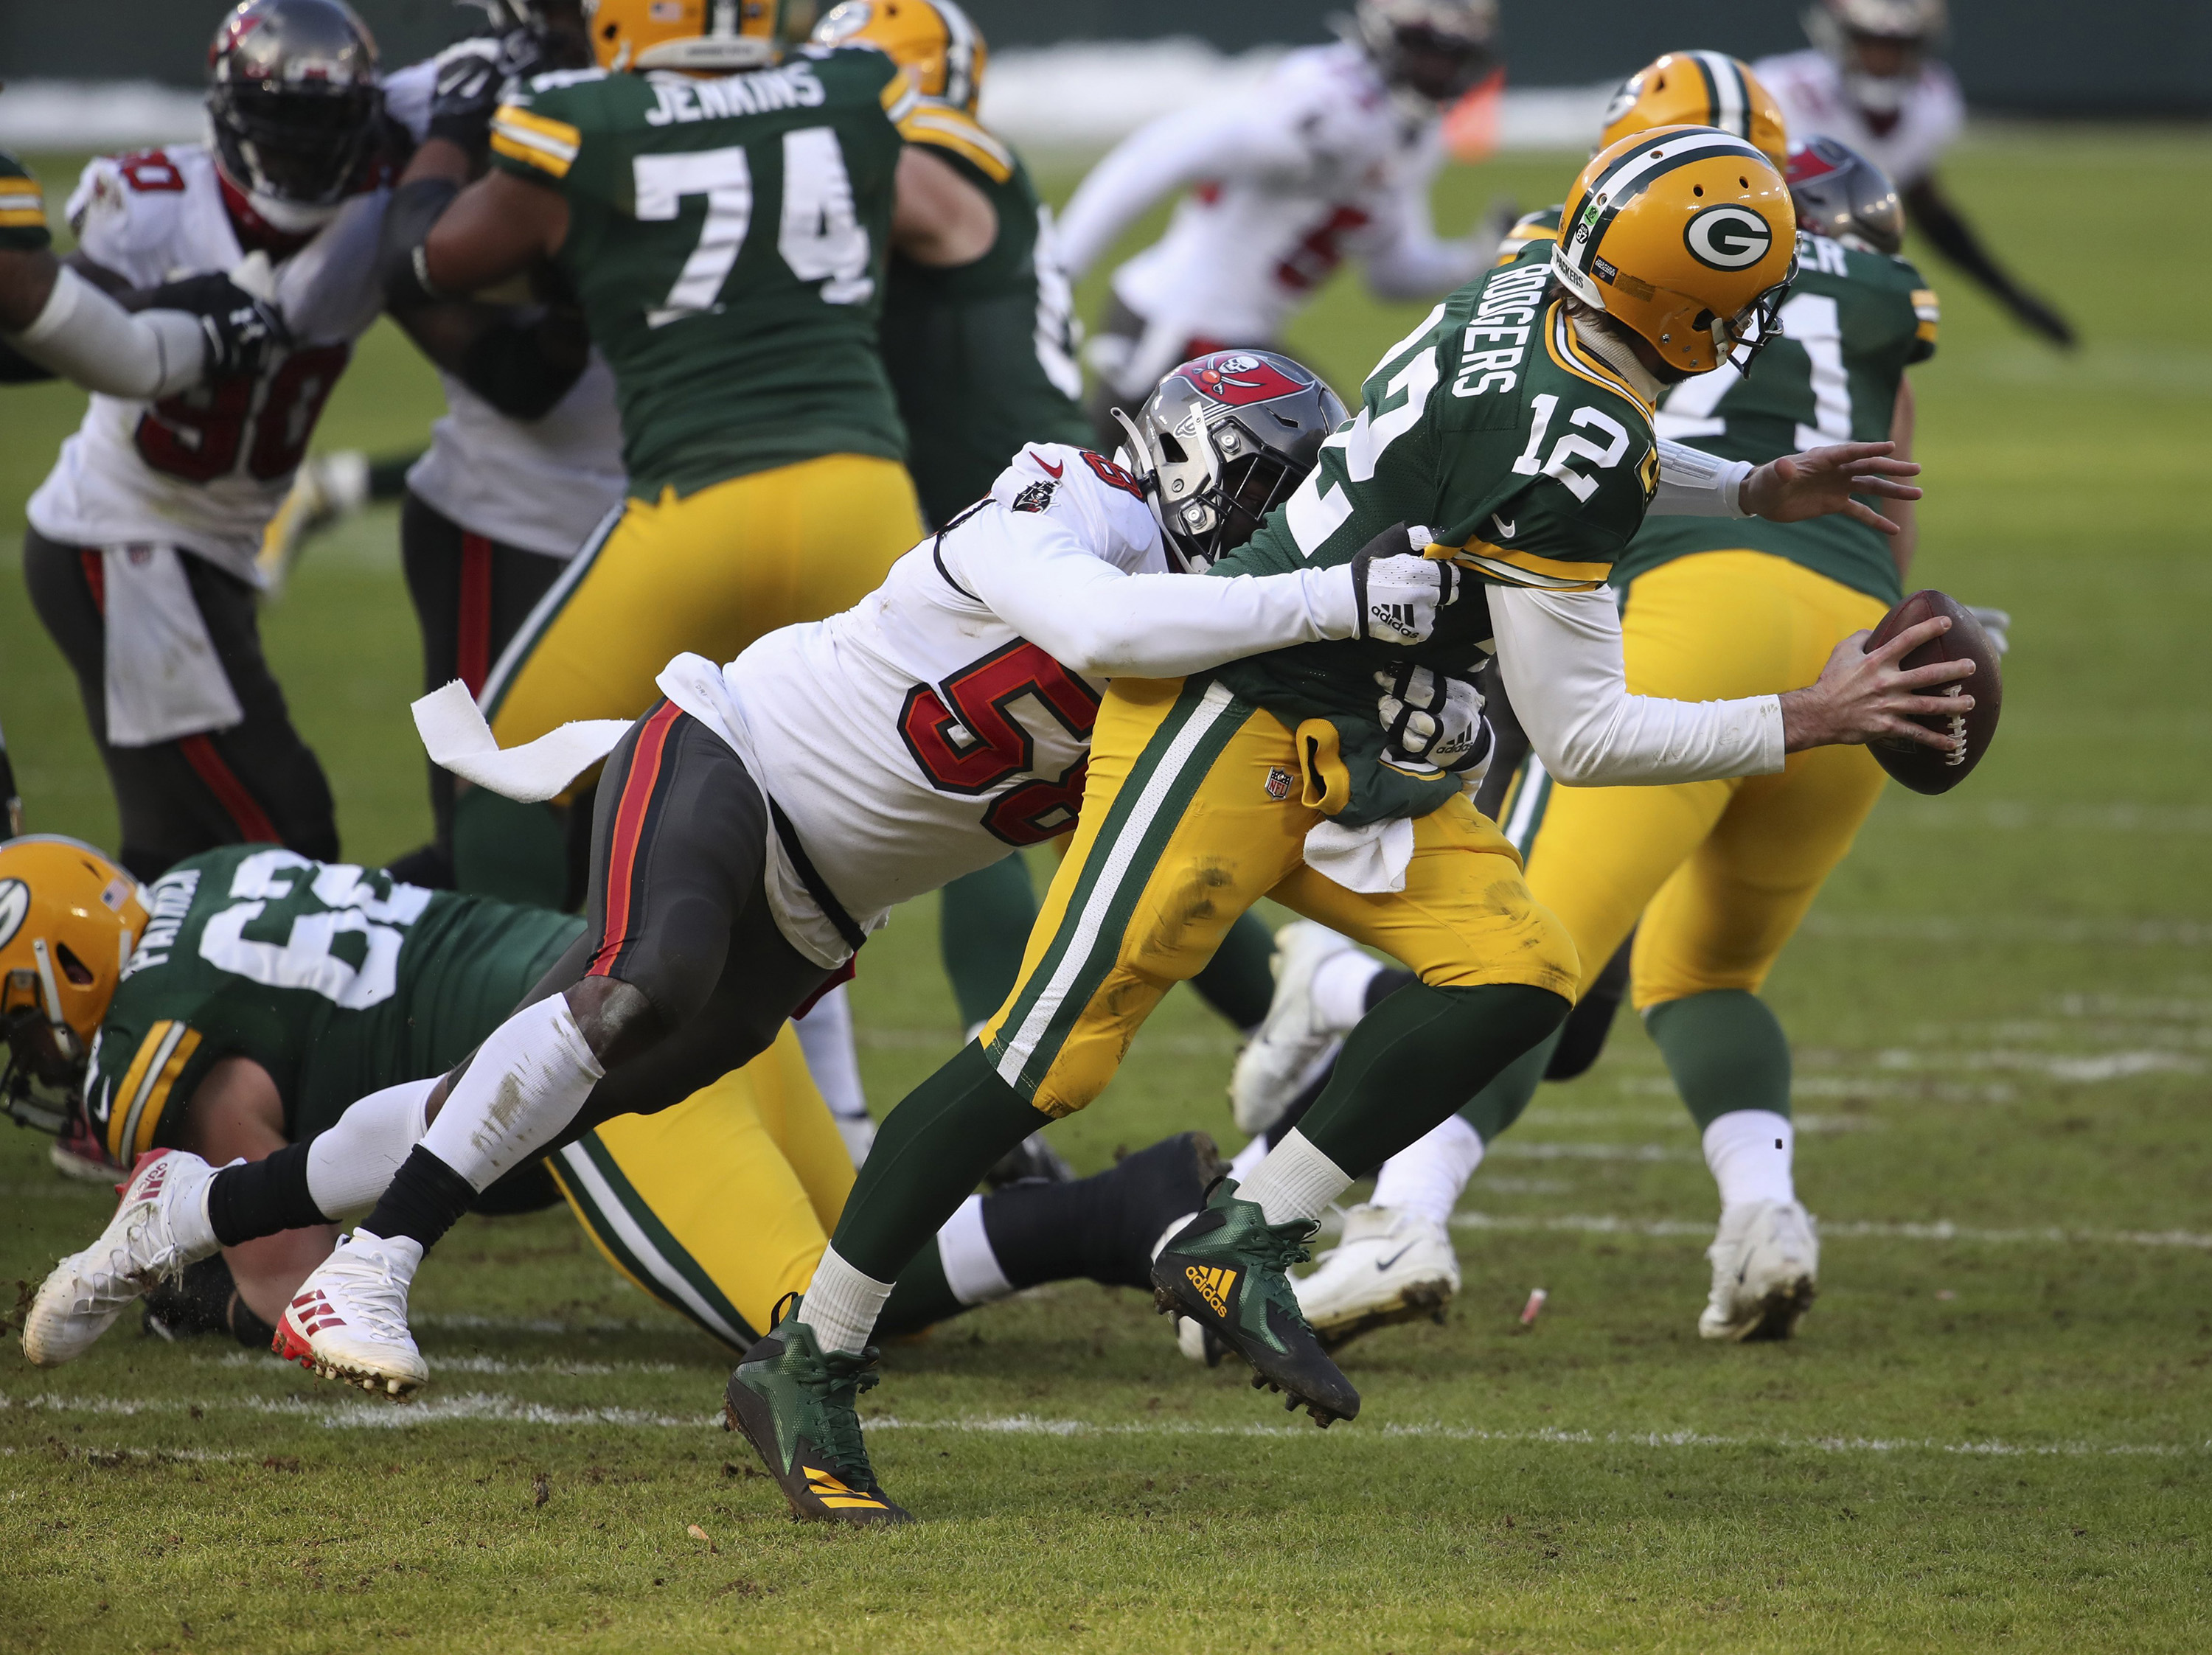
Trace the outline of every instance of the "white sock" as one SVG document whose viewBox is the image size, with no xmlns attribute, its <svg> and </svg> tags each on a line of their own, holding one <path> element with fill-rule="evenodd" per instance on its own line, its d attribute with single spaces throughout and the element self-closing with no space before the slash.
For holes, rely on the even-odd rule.
<svg viewBox="0 0 2212 1655">
<path fill-rule="evenodd" d="M 1717 1183 L 1723 1210 L 1745 1202 L 1768 1200 L 1786 1203 L 1796 1201 L 1792 1168 L 1794 1152 L 1794 1125 L 1789 1118 L 1769 1110 L 1734 1111 L 1717 1118 L 1704 1130 L 1703 1144 L 1705 1160 Z"/>
<path fill-rule="evenodd" d="M 1237 1182 L 1240 1187 L 1247 1182 L 1268 1153 L 1266 1134 L 1262 1133 L 1252 1138 L 1237 1152 L 1226 1168 L 1227 1175 Z"/>
<path fill-rule="evenodd" d="M 556 995 L 515 1012 L 485 1040 L 421 1141 L 423 1146 L 480 1191 L 541 1149 L 574 1118 L 604 1070 L 593 1056 L 562 996 Z"/>
<path fill-rule="evenodd" d="M 341 1224 L 367 1215 L 425 1130 L 428 1101 L 441 1076 L 434 1076 L 388 1088 L 360 1099 L 308 1144 L 307 1175 L 309 1194 L 326 1217 Z"/>
<path fill-rule="evenodd" d="M 991 1302 L 1011 1294 L 1015 1289 L 1005 1274 L 989 1243 L 982 1217 L 982 1197 L 971 1194 L 937 1234 L 941 1264 L 950 1289 L 963 1305 L 972 1306 Z"/>
<path fill-rule="evenodd" d="M 891 1282 L 876 1281 L 856 1270 L 827 1246 L 799 1305 L 797 1320 L 812 1331 L 823 1351 L 859 1354 L 866 1345 L 878 1316 L 891 1291 Z"/>
<path fill-rule="evenodd" d="M 1477 1131 L 1462 1117 L 1455 1113 L 1426 1135 L 1385 1162 L 1377 1177 L 1371 1204 L 1418 1213 L 1440 1224 L 1447 1224 L 1462 1191 L 1484 1158 L 1484 1144 Z"/>
<path fill-rule="evenodd" d="M 1318 1032 L 1340 1035 L 1347 1034 L 1365 1014 L 1367 989 L 1386 967 L 1358 949 L 1347 949 L 1324 961 L 1316 970 L 1309 991 Z"/>
<path fill-rule="evenodd" d="M 822 997 L 805 1016 L 793 1020 L 812 1080 L 833 1114 L 842 1119 L 866 1118 L 868 1112 L 858 1064 L 852 1014 L 847 985 L 842 984 Z"/>
<path fill-rule="evenodd" d="M 1316 1221 L 1353 1179 L 1293 1127 L 1267 1155 L 1249 1179 L 1235 1191 L 1239 1198 L 1258 1203 L 1268 1224 Z"/>
</svg>

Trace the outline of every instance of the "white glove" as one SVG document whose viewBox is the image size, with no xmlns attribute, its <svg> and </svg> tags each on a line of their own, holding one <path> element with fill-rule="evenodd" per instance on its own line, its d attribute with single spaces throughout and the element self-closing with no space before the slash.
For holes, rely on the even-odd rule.
<svg viewBox="0 0 2212 1655">
<path fill-rule="evenodd" d="M 1386 735 L 1385 761 L 1435 769 L 1459 776 L 1464 790 L 1471 793 L 1481 785 L 1495 751 L 1494 734 L 1483 713 L 1484 697 L 1471 680 L 1437 673 L 1424 666 L 1401 665 L 1394 671 L 1378 671 L 1372 676 L 1382 692 L 1376 706 Z"/>
<path fill-rule="evenodd" d="M 2001 658 L 2008 652 L 2008 632 L 2011 618 L 2008 612 L 1999 609 L 1966 605 L 1967 612 L 1972 615 L 1981 626 L 1996 655 Z"/>
<path fill-rule="evenodd" d="M 1455 565 L 1403 550 L 1410 538 L 1404 525 L 1393 525 L 1361 549 L 1351 563 L 1358 639 L 1398 645 L 1413 645 L 1427 641 L 1433 633 L 1438 612 L 1458 597 L 1462 578 Z"/>
</svg>

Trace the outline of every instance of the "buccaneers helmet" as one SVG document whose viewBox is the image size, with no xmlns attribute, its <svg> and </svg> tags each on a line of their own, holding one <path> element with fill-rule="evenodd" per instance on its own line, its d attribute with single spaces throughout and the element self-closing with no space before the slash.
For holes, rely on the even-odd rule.
<svg viewBox="0 0 2212 1655">
<path fill-rule="evenodd" d="M 1285 355 L 1254 350 L 1222 352 L 1194 359 L 1170 371 L 1133 418 L 1117 407 L 1111 411 L 1127 437 L 1125 456 L 1164 531 L 1171 563 L 1196 573 L 1249 540 L 1271 509 L 1287 499 L 1316 463 L 1322 443 L 1347 415 L 1343 403 L 1316 375 Z"/>
<path fill-rule="evenodd" d="M 8 1047 L 4 1069 L 0 1069 L 0 1102 L 15 1120 L 61 1131 L 72 1095 L 79 1092 L 90 1048 L 148 919 L 147 894 L 132 876 L 94 847 L 59 835 L 26 835 L 0 844 L 0 1034 Z"/>
<path fill-rule="evenodd" d="M 983 36 L 954 0 L 844 0 L 826 15 L 812 33 L 815 43 L 831 45 L 860 43 L 874 45 L 910 72 L 915 90 L 923 100 L 976 112 L 988 51 Z"/>
<path fill-rule="evenodd" d="M 1836 139 L 1821 136 L 1790 151 L 1785 175 L 1798 221 L 1804 228 L 1864 251 L 1895 256 L 1901 249 L 1905 229 L 1904 212 L 1894 185 L 1879 167 Z"/>
<path fill-rule="evenodd" d="M 303 234 L 326 222 L 367 180 L 380 148 L 382 105 L 374 42 L 362 22 L 343 0 L 246 0 L 224 18 L 210 48 L 207 107 L 218 169 L 260 217 L 279 231 Z"/>
<path fill-rule="evenodd" d="M 776 64 L 789 43 L 805 39 L 814 20 L 814 0 L 585 0 L 586 16 L 595 57 L 601 66 L 612 71 L 662 69 L 720 75 Z"/>
<path fill-rule="evenodd" d="M 1704 373 L 1729 361 L 1743 369 L 1776 330 L 1774 319 L 1796 271 L 1796 221 L 1787 187 L 1778 172 L 1747 141 L 1714 129 L 1683 126 L 1656 129 L 1607 145 L 1585 167 L 1568 196 L 1553 260 L 1553 275 L 1572 296 L 1637 332 L 1680 374 Z"/>
<path fill-rule="evenodd" d="M 1498 19 L 1497 0 L 1358 0 L 1352 30 L 1395 92 L 1406 94 L 1424 116 L 1457 100 L 1491 72 L 1497 64 L 1494 45 Z"/>
<path fill-rule="evenodd" d="M 1661 126 L 1686 124 L 1717 128 L 1748 141 L 1779 170 L 1786 164 L 1788 148 L 1785 121 L 1778 105 L 1743 61 L 1710 50 L 1666 53 L 1627 79 L 1615 93 L 1607 110 L 1599 145 L 1601 149 L 1630 135 Z"/>
<path fill-rule="evenodd" d="M 1945 0 L 1822 0 L 1803 15 L 1808 38 L 1840 70 L 1847 94 L 1867 115 L 1895 118 L 1920 75 L 1925 53 L 1941 41 L 1948 22 Z"/>
</svg>

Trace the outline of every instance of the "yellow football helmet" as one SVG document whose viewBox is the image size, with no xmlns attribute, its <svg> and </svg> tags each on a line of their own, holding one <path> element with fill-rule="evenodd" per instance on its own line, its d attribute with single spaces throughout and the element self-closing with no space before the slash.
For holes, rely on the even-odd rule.
<svg viewBox="0 0 2212 1655">
<path fill-rule="evenodd" d="M 1775 316 L 1796 273 L 1796 219 L 1782 174 L 1750 143 L 1731 134 L 1705 127 L 1674 126 L 1635 135 L 1605 147 L 1582 171 L 1568 197 L 1553 260 L 1553 273 L 1569 294 L 1643 336 L 1670 366 L 1686 373 L 1703 373 L 1732 360 L 1742 367 L 1776 330 Z"/>
<path fill-rule="evenodd" d="M 1624 137 L 1664 125 L 1693 125 L 1716 128 L 1750 142 L 1778 169 L 1786 168 L 1789 147 L 1785 120 L 1778 104 L 1743 61 L 1713 51 L 1667 52 L 1628 78 L 1616 92 L 1607 110 L 1599 146 L 1601 149 Z"/>
<path fill-rule="evenodd" d="M 0 842 L 0 1034 L 4 1034 L 9 1057 L 0 1076 L 0 1100 L 15 1118 L 58 1131 L 68 1096 L 81 1082 L 82 1064 L 148 920 L 146 893 L 131 876 L 92 846 L 61 836 L 37 834 Z"/>
<path fill-rule="evenodd" d="M 789 43 L 804 39 L 813 21 L 814 0 L 584 0 L 587 29 L 598 64 L 613 72 L 662 69 L 717 74 L 761 67 L 776 63 Z"/>
<path fill-rule="evenodd" d="M 813 31 L 814 42 L 823 45 L 867 44 L 877 47 L 909 72 L 915 90 L 923 100 L 976 112 L 988 50 L 981 33 L 954 0 L 844 0 L 828 13 Z"/>
</svg>

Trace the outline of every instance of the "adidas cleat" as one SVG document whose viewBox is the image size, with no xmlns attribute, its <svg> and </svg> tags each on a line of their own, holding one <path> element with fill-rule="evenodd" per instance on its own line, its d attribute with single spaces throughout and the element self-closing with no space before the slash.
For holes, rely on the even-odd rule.
<svg viewBox="0 0 2212 1655">
<path fill-rule="evenodd" d="M 1716 1239 L 1706 1253 L 1713 1269 L 1710 1302 L 1698 1319 L 1698 1332 L 1706 1340 L 1746 1342 L 1787 1339 L 1816 1295 L 1819 1246 L 1814 1221 L 1801 1203 L 1769 1201 L 1744 1202 L 1724 1210 Z"/>
<path fill-rule="evenodd" d="M 277 1355 L 319 1375 L 398 1401 L 409 1399 L 427 1383 L 429 1373 L 407 1325 L 408 1288 L 423 1255 L 420 1244 L 405 1237 L 384 1239 L 356 1228 L 305 1281 L 280 1318 L 270 1347 Z"/>
<path fill-rule="evenodd" d="M 1341 1045 L 1340 1031 L 1323 1028 L 1311 997 L 1314 979 L 1323 963 L 1356 948 L 1351 940 L 1312 921 L 1295 921 L 1278 931 L 1273 962 L 1276 982 L 1267 1015 L 1237 1058 L 1230 1086 L 1234 1120 L 1240 1130 L 1254 1137 L 1266 1131 L 1281 1117 L 1290 1104 L 1333 1062 Z"/>
<path fill-rule="evenodd" d="M 24 1320 L 21 1341 L 27 1358 L 34 1366 L 54 1367 L 77 1357 L 100 1337 L 124 1311 L 162 1280 L 178 1276 L 189 1265 L 219 1251 L 206 1211 L 207 1189 L 215 1170 L 196 1155 L 166 1149 L 141 1155 L 131 1177 L 118 1188 L 120 1203 L 100 1239 L 90 1247 L 60 1261 L 42 1283 Z"/>
<path fill-rule="evenodd" d="M 1410 1211 L 1364 1203 L 1350 1208 L 1340 1244 L 1320 1257 L 1316 1270 L 1293 1282 L 1300 1308 L 1323 1348 L 1333 1352 L 1363 1334 L 1387 1325 L 1425 1319 L 1443 1322 L 1446 1306 L 1462 1285 L 1459 1266 L 1447 1229 L 1431 1217 Z"/>
<path fill-rule="evenodd" d="M 1204 1210 L 1163 1248 L 1152 1270 L 1156 1304 L 1162 1313 L 1177 1312 L 1243 1357 L 1255 1368 L 1254 1385 L 1285 1393 L 1286 1409 L 1305 1406 L 1319 1426 L 1357 1416 L 1359 1396 L 1331 1360 L 1301 1314 L 1287 1269 L 1310 1258 L 1306 1246 L 1318 1226 L 1296 1222 L 1269 1226 L 1258 1204 L 1237 1198 L 1235 1181 L 1224 1179 Z"/>
<path fill-rule="evenodd" d="M 858 1395 L 878 1383 L 873 1346 L 857 1355 L 822 1352 L 811 1329 L 797 1322 L 798 1303 L 734 1370 L 726 1389 L 725 1417 L 729 1428 L 743 1433 L 778 1482 L 796 1519 L 860 1525 L 881 1525 L 912 1522 L 911 1515 L 884 1495 L 868 1460 L 855 1405 Z"/>
</svg>

